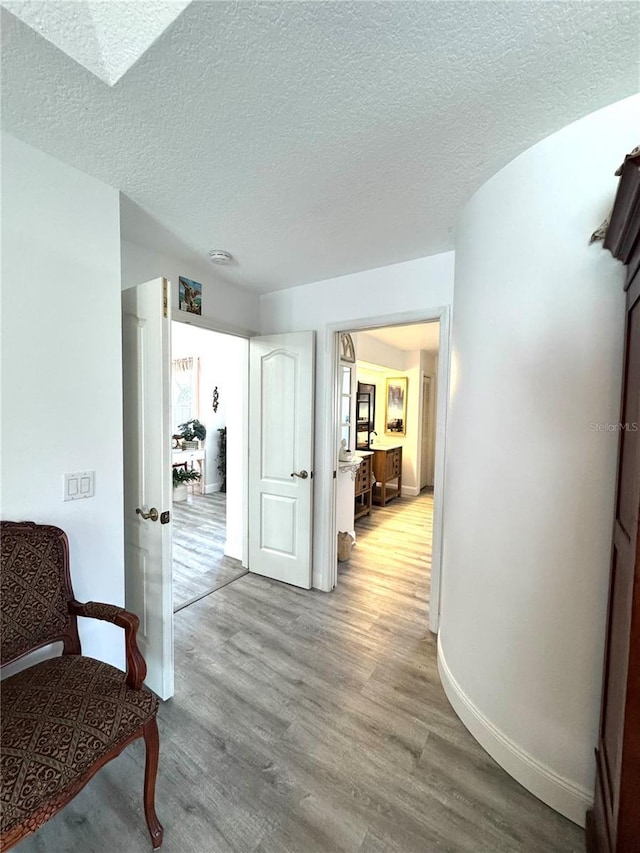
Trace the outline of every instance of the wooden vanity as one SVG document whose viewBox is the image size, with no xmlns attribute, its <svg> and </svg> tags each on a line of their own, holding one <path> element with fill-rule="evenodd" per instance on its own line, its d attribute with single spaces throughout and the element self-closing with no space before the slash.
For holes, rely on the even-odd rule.
<svg viewBox="0 0 640 853">
<path fill-rule="evenodd" d="M 354 520 L 370 514 L 372 503 L 372 488 L 373 484 L 372 467 L 373 452 L 369 451 L 363 451 L 356 453 L 362 460 L 355 478 L 354 499 Z"/>
<path fill-rule="evenodd" d="M 387 446 L 373 448 L 373 469 L 375 480 L 372 497 L 374 505 L 384 506 L 390 499 L 401 496 L 402 470 L 402 446 Z"/>
</svg>

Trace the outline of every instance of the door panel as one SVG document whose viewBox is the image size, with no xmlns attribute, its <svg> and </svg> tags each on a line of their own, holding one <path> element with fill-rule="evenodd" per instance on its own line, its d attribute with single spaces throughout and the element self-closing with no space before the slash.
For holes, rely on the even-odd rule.
<svg viewBox="0 0 640 853">
<path fill-rule="evenodd" d="M 143 518 L 137 510 L 147 513 L 154 507 L 160 513 L 171 511 L 170 340 L 170 322 L 167 316 L 168 284 L 165 279 L 158 279 L 124 291 L 122 295 L 123 361 L 124 510 L 125 554 L 125 603 L 140 619 L 138 642 L 147 664 L 146 684 L 165 700 L 173 694 L 173 623 L 171 545 L 171 524 L 160 517 L 155 521 Z"/>
<path fill-rule="evenodd" d="M 430 412 L 431 378 L 423 375 L 422 380 L 422 409 L 421 428 L 420 487 L 421 489 L 428 485 L 433 485 L 429 482 L 430 478 L 430 448 L 431 444 L 430 439 Z"/>
<path fill-rule="evenodd" d="M 610 585 L 606 659 L 604 680 L 600 738 L 597 759 L 596 799 L 589 835 L 595 850 L 635 853 L 640 832 L 640 775 L 637 770 L 640 760 L 640 582 L 639 512 L 640 496 L 640 297 L 637 289 L 628 293 L 628 308 L 622 417 L 623 428 L 620 442 L 618 484 Z"/>
<path fill-rule="evenodd" d="M 638 414 L 640 410 L 640 307 L 637 302 L 629 314 L 626 364 L 627 378 L 625 384 L 625 397 L 623 405 L 623 422 L 628 428 L 622 430 L 620 449 L 620 463 L 618 489 L 618 505 L 617 520 L 627 537 L 632 536 L 637 522 L 638 507 L 636 501 L 639 486 L 637 479 L 640 475 L 640 467 L 634 463 L 638 459 L 640 435 L 638 431 Z"/>
<path fill-rule="evenodd" d="M 297 502 L 294 498 L 262 493 L 261 498 L 262 502 L 261 513 L 261 548 L 272 552 L 294 557 L 296 550 L 295 533 L 297 524 L 296 513 L 296 506 Z"/>
<path fill-rule="evenodd" d="M 249 492 L 249 569 L 253 572 L 308 589 L 311 585 L 311 550 L 314 377 L 315 333 L 303 332 L 250 339 Z"/>
</svg>

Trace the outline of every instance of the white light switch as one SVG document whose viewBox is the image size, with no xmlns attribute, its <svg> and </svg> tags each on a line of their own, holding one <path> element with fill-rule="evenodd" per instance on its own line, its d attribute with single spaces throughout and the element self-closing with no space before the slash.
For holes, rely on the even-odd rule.
<svg viewBox="0 0 640 853">
<path fill-rule="evenodd" d="M 93 497 L 95 492 L 95 471 L 84 471 L 73 473 L 65 474 L 63 478 L 64 486 L 64 491 L 63 500 L 66 501 L 82 499 Z"/>
</svg>

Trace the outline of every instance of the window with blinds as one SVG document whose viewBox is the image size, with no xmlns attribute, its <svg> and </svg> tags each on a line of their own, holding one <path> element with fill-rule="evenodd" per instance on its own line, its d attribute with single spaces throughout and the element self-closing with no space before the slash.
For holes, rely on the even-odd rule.
<svg viewBox="0 0 640 853">
<path fill-rule="evenodd" d="M 187 357 L 172 360 L 172 430 L 174 434 L 178 432 L 178 426 L 193 418 L 199 418 L 199 358 Z"/>
</svg>

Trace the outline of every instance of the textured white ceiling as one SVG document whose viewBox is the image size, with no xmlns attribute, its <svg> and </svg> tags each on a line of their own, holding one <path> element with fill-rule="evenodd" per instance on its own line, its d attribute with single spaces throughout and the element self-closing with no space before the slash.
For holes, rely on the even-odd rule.
<svg viewBox="0 0 640 853">
<path fill-rule="evenodd" d="M 138 228 L 139 238 L 163 248 L 167 231 L 202 256 L 212 247 L 229 249 L 238 261 L 232 280 L 264 292 L 452 249 L 452 229 L 462 205 L 482 182 L 524 149 L 573 120 L 638 90 L 640 61 L 640 4 L 633 2 L 345 2 L 197 2 L 190 4 L 113 88 L 107 87 L 14 17 L 2 10 L 3 123 L 9 132 L 120 189 L 159 226 Z"/>
<path fill-rule="evenodd" d="M 95 0 L 3 0 L 2 5 L 41 35 L 110 86 L 114 85 L 186 7 L 190 0 Z"/>
</svg>

